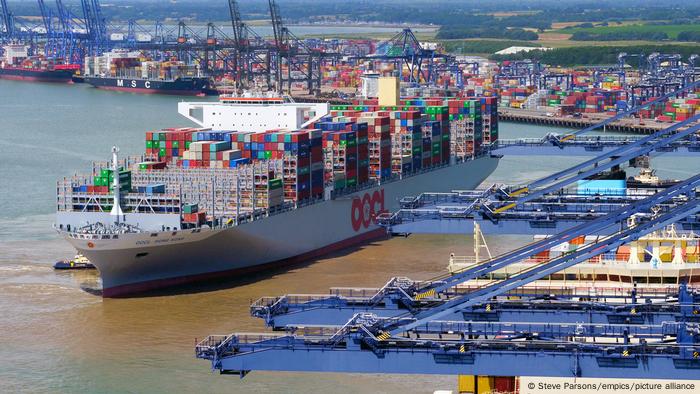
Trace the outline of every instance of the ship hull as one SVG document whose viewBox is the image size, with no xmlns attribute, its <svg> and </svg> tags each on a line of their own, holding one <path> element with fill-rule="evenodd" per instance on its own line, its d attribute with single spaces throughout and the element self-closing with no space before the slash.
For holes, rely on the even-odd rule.
<svg viewBox="0 0 700 394">
<path fill-rule="evenodd" d="M 0 68 L 0 79 L 37 82 L 66 83 L 72 83 L 73 72 L 68 70 L 55 70 L 51 71 L 47 70 L 38 70 L 24 69 Z"/>
<path fill-rule="evenodd" d="M 265 271 L 304 261 L 385 236 L 385 230 L 372 223 L 374 215 L 383 210 L 396 210 L 400 198 L 426 191 L 448 191 L 458 189 L 473 189 L 494 171 L 498 163 L 496 157 L 483 157 L 475 160 L 430 171 L 333 199 L 321 202 L 230 228 L 200 231 L 186 230 L 153 233 L 121 234 L 117 240 L 83 239 L 65 233 L 66 239 L 99 269 L 102 280 L 104 297 L 124 297 L 151 290 L 187 283 L 240 276 L 257 271 Z"/>
<path fill-rule="evenodd" d="M 201 96 L 211 94 L 214 92 L 210 85 L 210 81 L 206 78 L 177 79 L 173 80 L 153 80 L 105 77 L 94 77 L 86 76 L 83 81 L 98 89 L 146 94 L 161 94 L 191 96 Z"/>
</svg>

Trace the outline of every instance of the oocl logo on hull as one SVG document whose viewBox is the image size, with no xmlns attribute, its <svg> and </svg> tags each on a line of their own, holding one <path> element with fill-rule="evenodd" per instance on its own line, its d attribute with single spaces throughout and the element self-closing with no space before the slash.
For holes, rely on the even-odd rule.
<svg viewBox="0 0 700 394">
<path fill-rule="evenodd" d="M 352 201 L 351 220 L 353 230 L 357 232 L 362 228 L 368 229 L 371 224 L 376 224 L 376 215 L 384 211 L 384 189 L 380 189 L 370 193 L 370 192 L 365 193 L 363 197 L 354 197 Z"/>
</svg>

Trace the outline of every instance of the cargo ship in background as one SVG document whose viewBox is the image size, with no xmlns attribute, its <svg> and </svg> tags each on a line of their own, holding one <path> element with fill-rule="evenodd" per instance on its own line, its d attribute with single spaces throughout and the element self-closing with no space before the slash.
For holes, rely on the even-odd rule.
<svg viewBox="0 0 700 394">
<path fill-rule="evenodd" d="M 197 65 L 189 65 L 179 61 L 156 61 L 145 59 L 140 52 L 131 52 L 120 50 L 116 50 L 99 56 L 89 56 L 85 58 L 83 82 L 99 89 L 149 94 L 162 94 L 192 96 L 218 95 L 211 78 L 203 74 Z"/>
<path fill-rule="evenodd" d="M 524 288 L 587 288 L 602 295 L 611 290 L 620 292 L 636 287 L 643 289 L 660 289 L 675 290 L 683 282 L 692 285 L 700 284 L 700 235 L 693 232 L 679 232 L 674 225 L 670 225 L 620 247 L 614 251 L 600 255 L 533 282 Z M 562 243 L 522 261 L 497 270 L 484 277 L 466 283 L 465 287 L 480 286 L 493 281 L 506 279 L 531 268 L 567 254 L 573 253 L 580 248 L 603 241 L 606 236 L 594 235 L 576 237 L 569 242 Z M 478 262 L 475 257 L 460 257 L 452 255 L 447 269 L 451 273 L 459 272 Z M 479 245 L 483 238 L 475 227 L 475 256 L 484 245 Z M 535 235 L 534 242 L 541 241 L 551 236 Z"/>
<path fill-rule="evenodd" d="M 100 270 L 103 297 L 120 297 L 179 284 L 237 276 L 256 271 L 268 271 L 386 236 L 385 230 L 375 224 L 376 214 L 397 208 L 401 198 L 427 190 L 444 191 L 475 188 L 496 169 L 499 158 L 486 153 L 483 140 L 497 140 L 497 115 L 495 98 L 451 99 L 407 99 L 390 106 L 378 105 L 377 100 L 358 100 L 353 105 L 331 106 L 326 103 L 296 103 L 287 98 L 259 95 L 242 97 L 221 97 L 220 102 L 179 102 L 179 112 L 200 127 L 196 128 L 168 129 L 146 133 L 146 155 L 119 161 L 115 149 L 112 163 L 95 163 L 92 173 L 58 181 L 56 230 Z"/>
<path fill-rule="evenodd" d="M 40 82 L 65 83 L 72 83 L 72 79 L 75 72 L 79 70 L 80 66 L 72 64 L 62 64 L 54 60 L 45 58 L 41 56 L 29 56 L 29 46 L 20 44 L 8 44 L 3 47 L 3 57 L 0 63 L 0 79 Z"/>
</svg>

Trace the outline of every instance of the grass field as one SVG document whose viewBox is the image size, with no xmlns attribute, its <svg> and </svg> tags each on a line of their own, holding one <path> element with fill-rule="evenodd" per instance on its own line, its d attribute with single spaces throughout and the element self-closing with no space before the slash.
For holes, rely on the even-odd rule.
<svg viewBox="0 0 700 394">
<path fill-rule="evenodd" d="M 700 32 L 700 24 L 672 25 L 660 25 L 638 24 L 628 25 L 618 26 L 614 25 L 610 26 L 599 26 L 591 28 L 579 28 L 571 27 L 553 31 L 553 33 L 568 34 L 572 34 L 578 32 L 585 32 L 595 34 L 599 34 L 614 33 L 618 32 L 623 33 L 633 33 L 662 32 L 667 34 L 671 39 L 675 39 L 680 32 L 687 31 L 693 31 Z"/>
</svg>

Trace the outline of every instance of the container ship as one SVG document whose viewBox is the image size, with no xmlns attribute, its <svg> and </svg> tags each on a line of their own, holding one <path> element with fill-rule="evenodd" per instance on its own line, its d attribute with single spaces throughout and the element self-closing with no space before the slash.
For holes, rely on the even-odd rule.
<svg viewBox="0 0 700 394">
<path fill-rule="evenodd" d="M 198 67 L 175 61 L 152 61 L 142 57 L 141 52 L 112 51 L 100 56 L 86 57 L 84 66 L 85 74 L 82 81 L 100 89 L 150 94 L 163 94 L 193 96 L 213 95 L 218 94 L 211 79 L 203 74 Z"/>
<path fill-rule="evenodd" d="M 654 232 L 626 245 L 620 246 L 617 250 L 600 255 L 559 272 L 552 274 L 525 287 L 556 288 L 588 288 L 603 294 L 608 290 L 630 289 L 634 287 L 656 289 L 660 288 L 675 289 L 683 282 L 694 285 L 700 283 L 700 235 L 693 232 L 680 232 L 672 225 Z M 584 246 L 600 242 L 605 236 L 589 235 L 577 237 L 570 241 L 555 246 L 523 261 L 495 271 L 487 276 L 470 282 L 466 286 L 480 286 L 495 280 L 501 280 L 566 254 L 572 253 Z M 460 271 L 476 263 L 476 258 L 451 256 L 448 270 L 452 273 Z M 534 237 L 535 241 L 541 241 L 549 236 L 539 235 Z"/>
<path fill-rule="evenodd" d="M 74 72 L 79 69 L 79 65 L 75 65 L 57 64 L 52 60 L 37 56 L 29 56 L 29 47 L 25 45 L 12 44 L 3 46 L 3 51 L 4 55 L 0 67 L 0 79 L 4 79 L 41 82 L 71 83 Z"/>
<path fill-rule="evenodd" d="M 352 105 L 331 106 L 325 103 L 297 103 L 283 97 L 221 97 L 218 102 L 180 102 L 178 111 L 200 127 L 146 132 L 146 155 L 118 160 L 115 152 L 111 163 L 94 163 L 91 173 L 58 181 L 56 230 L 100 270 L 103 297 L 121 297 L 179 284 L 230 277 L 282 267 L 385 236 L 385 230 L 375 224 L 376 214 L 398 208 L 400 198 L 427 190 L 446 191 L 476 187 L 497 168 L 498 157 L 489 155 L 483 141 L 487 133 L 491 142 L 497 139 L 498 128 L 495 98 L 453 98 L 407 99 L 381 106 L 377 100 L 358 100 Z"/>
</svg>

